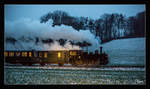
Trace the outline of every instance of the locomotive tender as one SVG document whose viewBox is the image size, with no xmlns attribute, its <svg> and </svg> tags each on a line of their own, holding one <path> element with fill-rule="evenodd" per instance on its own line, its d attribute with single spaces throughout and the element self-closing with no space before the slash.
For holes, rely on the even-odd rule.
<svg viewBox="0 0 150 89">
<path fill-rule="evenodd" d="M 44 66 L 46 64 L 58 64 L 59 66 L 63 66 L 65 64 L 72 64 L 72 66 L 97 66 L 104 65 L 108 64 L 108 55 L 104 53 L 102 53 L 102 47 L 100 47 L 100 55 L 96 49 L 94 55 L 92 52 L 88 53 L 89 52 L 84 52 L 81 50 L 65 50 L 49 51 L 37 51 L 33 50 L 29 51 L 6 51 L 4 52 L 5 62 L 8 63 L 16 64 L 19 63 L 19 64 L 31 66 L 32 64 L 36 64 L 38 63 L 42 66 Z"/>
</svg>

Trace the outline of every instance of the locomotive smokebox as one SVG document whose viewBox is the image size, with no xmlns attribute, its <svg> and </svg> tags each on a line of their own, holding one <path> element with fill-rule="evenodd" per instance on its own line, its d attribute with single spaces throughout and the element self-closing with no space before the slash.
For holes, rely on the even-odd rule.
<svg viewBox="0 0 150 89">
<path fill-rule="evenodd" d="M 102 54 L 102 45 L 100 48 L 100 54 Z"/>
</svg>

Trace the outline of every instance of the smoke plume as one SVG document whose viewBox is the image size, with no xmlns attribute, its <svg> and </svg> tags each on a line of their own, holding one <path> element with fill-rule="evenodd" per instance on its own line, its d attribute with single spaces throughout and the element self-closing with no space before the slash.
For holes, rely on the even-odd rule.
<svg viewBox="0 0 150 89">
<path fill-rule="evenodd" d="M 15 39 L 18 40 L 14 43 L 16 44 L 12 44 L 6 41 L 5 42 L 5 50 L 32 50 L 30 49 L 39 50 L 76 50 L 85 49 L 75 45 L 73 45 L 69 42 L 72 41 L 77 42 L 81 42 L 85 41 L 91 43 L 89 44 L 93 44 L 92 45 L 88 47 L 89 51 L 93 51 L 97 49 L 99 49 L 100 43 L 101 42 L 97 39 L 95 37 L 89 30 L 80 30 L 78 31 L 73 28 L 70 26 L 66 26 L 64 25 L 52 27 L 53 20 L 49 20 L 46 24 L 42 23 L 39 23 L 41 22 L 37 20 L 25 19 L 19 19 L 21 20 L 13 21 L 5 21 L 5 40 L 10 37 Z M 49 44 L 42 43 L 41 39 L 50 39 L 54 40 L 53 43 Z M 65 44 L 63 46 L 59 44 L 56 40 L 60 40 L 58 39 L 65 39 L 67 40 Z M 36 44 L 35 44 L 37 40 L 35 39 L 38 38 L 39 38 L 39 42 Z"/>
</svg>

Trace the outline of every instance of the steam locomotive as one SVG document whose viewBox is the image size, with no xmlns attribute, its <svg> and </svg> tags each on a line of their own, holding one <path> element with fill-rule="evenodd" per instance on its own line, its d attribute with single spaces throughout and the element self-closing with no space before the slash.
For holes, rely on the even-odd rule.
<svg viewBox="0 0 150 89">
<path fill-rule="evenodd" d="M 37 51 L 33 50 L 29 51 L 6 51 L 4 52 L 5 62 L 8 63 L 15 64 L 19 63 L 19 64 L 31 66 L 33 64 L 37 64 L 37 63 L 41 65 L 42 66 L 44 66 L 46 64 L 58 64 L 59 66 L 63 66 L 65 64 L 71 64 L 73 66 L 97 66 L 104 65 L 108 64 L 108 56 L 107 54 L 102 52 L 102 47 L 100 47 L 100 53 L 98 53 L 98 49 L 97 51 L 96 49 L 94 55 L 92 52 L 88 53 L 89 52 L 84 52 L 81 50 L 65 50 L 49 51 Z"/>
</svg>

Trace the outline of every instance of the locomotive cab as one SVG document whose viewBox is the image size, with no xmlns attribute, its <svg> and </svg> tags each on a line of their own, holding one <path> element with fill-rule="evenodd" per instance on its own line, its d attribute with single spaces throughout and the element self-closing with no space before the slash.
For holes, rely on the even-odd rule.
<svg viewBox="0 0 150 89">
<path fill-rule="evenodd" d="M 69 53 L 69 63 L 70 63 L 74 66 L 80 63 L 78 62 L 82 60 L 81 59 L 82 51 L 80 50 L 70 50 Z"/>
</svg>

